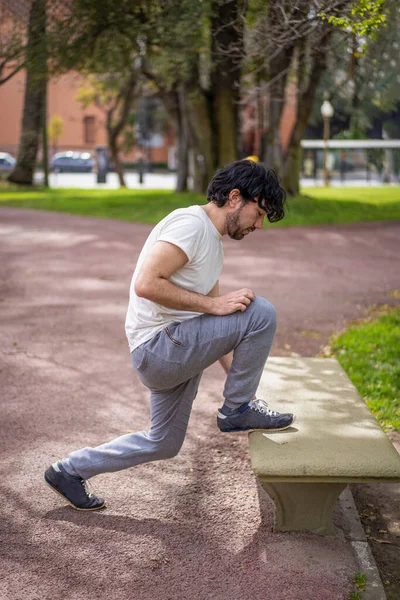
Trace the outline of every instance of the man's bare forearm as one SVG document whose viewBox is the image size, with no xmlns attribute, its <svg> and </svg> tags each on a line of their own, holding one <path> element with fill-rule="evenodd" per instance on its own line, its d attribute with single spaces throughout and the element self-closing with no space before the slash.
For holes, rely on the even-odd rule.
<svg viewBox="0 0 400 600">
<path fill-rule="evenodd" d="M 186 290 L 174 284 L 170 280 L 158 277 L 153 279 L 145 286 L 135 289 L 137 295 L 151 301 L 171 309 L 204 313 L 212 313 L 215 301 L 213 298 L 194 292 Z"/>
<path fill-rule="evenodd" d="M 201 313 L 207 313 L 220 316 L 224 315 L 231 314 L 237 311 L 244 311 L 255 297 L 254 293 L 248 288 L 243 288 L 223 295 L 219 295 L 217 285 L 210 291 L 209 295 L 205 295 L 189 291 L 176 285 L 170 281 L 169 277 L 150 273 L 143 272 L 143 267 L 136 281 L 134 289 L 138 296 L 147 299 L 163 306 L 177 310 L 190 311 Z"/>
</svg>

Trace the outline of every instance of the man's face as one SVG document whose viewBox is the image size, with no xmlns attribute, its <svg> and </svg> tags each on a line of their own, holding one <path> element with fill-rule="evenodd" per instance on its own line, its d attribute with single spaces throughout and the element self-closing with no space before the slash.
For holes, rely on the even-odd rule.
<svg viewBox="0 0 400 600">
<path fill-rule="evenodd" d="M 259 207 L 257 201 L 245 203 L 241 202 L 235 209 L 227 214 L 226 221 L 226 229 L 227 233 L 232 239 L 239 240 L 243 239 L 247 235 L 257 229 L 262 229 L 264 220 L 267 213 Z"/>
</svg>

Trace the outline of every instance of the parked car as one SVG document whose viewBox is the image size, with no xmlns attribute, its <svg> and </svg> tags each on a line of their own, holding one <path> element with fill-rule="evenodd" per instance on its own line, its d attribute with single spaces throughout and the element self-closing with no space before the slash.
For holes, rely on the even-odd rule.
<svg viewBox="0 0 400 600">
<path fill-rule="evenodd" d="M 95 164 L 94 160 L 89 152 L 80 152 L 69 151 L 65 152 L 61 152 L 54 155 L 50 164 L 50 170 L 55 173 L 70 172 L 92 172 Z"/>
<path fill-rule="evenodd" d="M 7 173 L 11 172 L 14 167 L 16 163 L 16 160 L 11 154 L 3 152 L 0 152 L 0 173 Z"/>
</svg>

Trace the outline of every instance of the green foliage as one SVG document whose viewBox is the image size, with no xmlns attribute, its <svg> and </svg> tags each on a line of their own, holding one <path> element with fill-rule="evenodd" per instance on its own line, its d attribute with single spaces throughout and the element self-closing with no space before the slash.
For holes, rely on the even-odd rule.
<svg viewBox="0 0 400 600">
<path fill-rule="evenodd" d="M 154 224 L 174 209 L 195 204 L 201 204 L 205 202 L 204 196 L 190 192 L 178 194 L 169 191 L 115 190 L 103 190 L 59 189 L 27 191 L 17 191 L 6 187 L 0 190 L 0 206 L 10 206 L 24 208 L 31 208 L 117 219 Z M 287 216 L 283 220 L 273 225 L 268 223 L 267 227 L 277 227 L 369 221 L 377 220 L 400 219 L 400 187 L 374 188 L 315 188 L 303 190 L 304 195 L 289 200 Z"/>
<path fill-rule="evenodd" d="M 81 87 L 78 91 L 75 96 L 75 100 L 80 103 L 83 109 L 88 108 L 91 104 L 95 103 L 97 97 L 97 93 L 94 87 Z"/>
<path fill-rule="evenodd" d="M 193 61 L 197 60 L 207 46 L 208 20 L 210 12 L 211 0 L 173 0 L 166 2 L 159 2 L 148 0 L 144 3 L 138 3 L 131 0 L 101 0 L 72 0 L 54 11 L 52 22 L 52 31 L 53 67 L 56 72 L 73 69 L 97 74 L 108 73 L 129 69 L 139 57 L 142 63 L 151 61 L 152 67 L 168 88 L 172 87 L 178 79 L 182 81 L 191 76 L 193 69 Z"/>
<path fill-rule="evenodd" d="M 95 105 L 103 111 L 108 130 L 116 125 L 121 117 L 121 103 L 125 89 L 131 73 L 122 73 L 117 78 L 114 73 L 96 75 L 87 75 L 87 84 L 79 89 L 75 97 L 82 107 L 86 108 L 92 104 Z M 122 128 L 118 144 L 127 152 L 133 147 L 133 134 L 128 112 L 128 116 Z M 132 115 L 133 108 L 129 109 Z"/>
<path fill-rule="evenodd" d="M 386 188 L 316 188 L 302 189 L 302 196 L 291 198 L 288 202 L 288 208 L 287 217 L 272 226 L 276 227 L 299 225 L 329 224 L 400 219 L 400 187 Z"/>
<path fill-rule="evenodd" d="M 330 67 L 322 77 L 310 122 L 311 125 L 322 124 L 320 109 L 324 92 L 329 90 L 331 102 L 335 110 L 334 118 L 332 122 L 332 137 L 344 139 L 359 139 L 371 137 L 371 126 L 383 121 L 385 131 L 392 138 L 400 137 L 399 103 L 400 93 L 399 58 L 400 42 L 399 38 L 400 14 L 396 0 L 386 0 L 384 7 L 386 18 L 385 26 L 378 30 L 374 39 L 360 38 L 351 40 L 353 34 L 340 31 L 335 31 L 330 58 Z M 340 43 L 344 35 L 350 38 L 347 44 Z M 351 63 L 355 71 L 351 72 Z"/>
<path fill-rule="evenodd" d="M 176 208 L 186 207 L 198 203 L 203 203 L 204 198 L 194 193 L 175 194 L 169 191 L 161 190 L 129 190 L 125 189 L 115 190 L 58 189 L 27 191 L 11 191 L 7 189 L 0 192 L 0 206 L 12 206 L 21 208 L 42 209 L 57 212 L 131 221 L 151 224 L 155 224 Z"/>
<path fill-rule="evenodd" d="M 327 21 L 334 26 L 344 30 L 350 31 L 357 36 L 370 37 L 374 40 L 376 33 L 382 26 L 386 25 L 386 16 L 383 12 L 385 0 L 358 0 L 352 7 L 349 15 L 329 15 L 325 12 L 320 12 L 319 15 L 322 19 Z"/>
<path fill-rule="evenodd" d="M 341 364 L 375 416 L 382 427 L 387 430 L 392 429 L 400 430 L 400 308 L 378 319 L 356 326 L 351 327 L 333 342 L 332 349 Z M 363 583 L 360 578 L 359 583 L 360 590 Z"/>
<path fill-rule="evenodd" d="M 367 578 L 366 574 L 362 572 L 360 572 L 355 575 L 354 580 L 355 585 L 359 588 L 360 591 L 364 591 L 366 586 Z"/>
<path fill-rule="evenodd" d="M 224 4 L 223 0 L 179 0 L 135 2 L 131 0 L 72 0 L 66 3 L 57 0 L 48 4 L 48 46 L 51 57 L 50 66 L 52 74 L 75 69 L 96 78 L 100 83 L 95 91 L 81 90 L 79 98 L 84 107 L 94 102 L 103 107 L 109 107 L 122 88 L 121 83 L 136 64 L 152 81 L 144 92 L 147 96 L 160 90 L 165 100 L 166 92 L 191 88 L 200 95 L 206 94 L 209 109 L 207 113 L 213 131 L 218 131 L 218 123 L 212 106 L 213 83 L 216 78 L 215 41 L 212 35 L 212 23 L 218 8 Z M 296 80 L 300 92 L 305 90 L 313 72 L 313 52 L 323 38 L 323 33 L 335 26 L 337 38 L 346 43 L 335 44 L 341 54 L 338 60 L 344 78 L 347 70 L 342 63 L 347 62 L 350 45 L 348 31 L 358 39 L 357 58 L 360 63 L 360 76 L 357 87 L 363 78 L 363 92 L 359 95 L 361 107 L 356 115 L 352 114 L 352 91 L 345 80 L 343 85 L 333 78 L 330 88 L 337 91 L 344 112 L 352 117 L 351 131 L 365 132 L 378 113 L 394 109 L 400 96 L 400 82 L 393 44 L 393 53 L 382 54 L 378 41 L 382 41 L 382 30 L 397 32 L 398 28 L 390 27 L 387 6 L 392 6 L 394 0 L 357 1 L 340 4 L 340 14 L 337 1 L 323 0 L 312 5 L 321 7 L 320 19 L 314 11 L 301 10 L 286 0 L 278 6 L 282 13 L 275 20 L 269 18 L 274 3 L 257 0 L 236 0 L 240 15 L 238 29 L 246 22 L 246 44 L 245 53 L 229 44 L 219 57 L 237 51 L 236 62 L 242 69 L 235 82 L 235 89 L 249 87 L 249 97 L 254 95 L 255 85 L 260 92 L 259 115 L 267 112 L 267 95 L 271 90 L 268 73 L 272 55 L 296 46 L 288 76 Z M 382 61 L 372 68 L 365 60 L 366 50 L 376 38 L 375 55 Z M 126 127 L 121 133 L 120 145 L 129 150 L 133 145 L 132 128 Z M 276 73 L 272 79 L 284 81 L 285 74 Z M 311 97 L 301 106 L 311 106 L 313 101 Z M 267 123 L 259 121 L 260 130 Z M 118 110 L 112 114 L 114 124 Z M 277 71 L 282 68 L 278 57 Z"/>
<path fill-rule="evenodd" d="M 147 23 L 144 17 L 143 7 L 138 3 L 127 0 L 119 0 L 117 4 L 112 0 L 73 0 L 67 3 L 54 2 L 49 4 L 49 41 L 52 59 L 52 70 L 57 73 L 71 70 L 88 71 L 94 74 L 116 72 L 130 68 L 139 50 L 138 46 L 139 36 L 146 36 Z M 146 12 L 148 16 L 158 9 L 153 1 L 149 0 L 146 4 Z"/>
<path fill-rule="evenodd" d="M 106 110 L 114 106 L 119 95 L 125 86 L 128 75 L 124 73 L 120 73 L 118 77 L 113 73 L 106 73 L 100 76 L 88 74 L 87 79 L 87 84 L 79 89 L 75 98 L 85 109 L 93 103 L 99 108 Z"/>
<path fill-rule="evenodd" d="M 157 80 L 168 91 L 174 89 L 178 83 L 187 81 L 195 76 L 197 70 L 200 69 L 204 84 L 207 79 L 210 68 L 210 48 L 211 44 L 210 33 L 211 0 L 203 0 L 197 3 L 190 0 L 176 0 L 172 2 L 164 3 L 157 14 L 153 15 L 151 30 L 148 35 L 147 54 L 147 60 L 151 65 L 151 69 Z"/>
<path fill-rule="evenodd" d="M 64 127 L 64 121 L 60 115 L 55 114 L 50 118 L 48 126 L 48 136 L 50 140 L 53 144 L 57 144 L 58 140 L 62 135 Z"/>
<path fill-rule="evenodd" d="M 348 598 L 348 600 L 361 600 L 361 597 L 359 593 L 360 592 L 354 591 L 352 592 L 351 592 Z"/>
</svg>

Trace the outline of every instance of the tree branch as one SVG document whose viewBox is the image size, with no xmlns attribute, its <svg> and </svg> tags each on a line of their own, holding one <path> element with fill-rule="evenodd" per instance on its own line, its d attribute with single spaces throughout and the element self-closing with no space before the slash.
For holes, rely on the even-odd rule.
<svg viewBox="0 0 400 600">
<path fill-rule="evenodd" d="M 131 72 L 125 87 L 118 96 L 117 101 L 123 100 L 122 108 L 121 108 L 118 120 L 114 126 L 110 126 L 110 136 L 111 140 L 115 140 L 119 135 L 125 126 L 129 113 L 131 107 L 135 89 L 137 81 L 137 71 L 135 67 Z M 113 111 L 117 107 L 117 103 L 115 103 Z"/>
<path fill-rule="evenodd" d="M 2 85 L 8 81 L 10 79 L 23 68 L 25 67 L 25 61 L 24 61 L 18 65 L 10 72 L 7 76 L 0 78 L 0 85 Z M 3 64 L 1 68 L 0 67 L 0 72 L 2 72 L 3 66 Z"/>
</svg>

